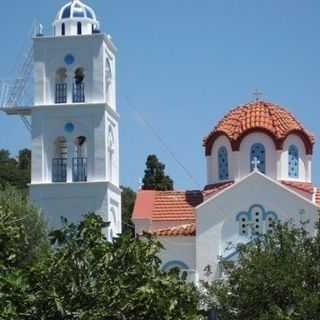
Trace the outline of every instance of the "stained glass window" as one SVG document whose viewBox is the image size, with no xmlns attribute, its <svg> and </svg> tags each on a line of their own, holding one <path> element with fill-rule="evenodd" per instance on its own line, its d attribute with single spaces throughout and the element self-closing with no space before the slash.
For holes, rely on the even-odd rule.
<svg viewBox="0 0 320 320">
<path fill-rule="evenodd" d="M 255 168 L 255 164 L 254 163 L 256 159 L 258 162 L 258 167 L 259 171 L 265 174 L 266 172 L 266 154 L 264 145 L 260 143 L 256 143 L 251 147 L 250 156 L 250 160 L 251 170 L 252 172 Z"/>
<path fill-rule="evenodd" d="M 290 178 L 298 178 L 299 176 L 299 153 L 298 149 L 295 145 L 291 145 L 289 148 L 288 157 L 288 174 Z"/>
<path fill-rule="evenodd" d="M 222 146 L 224 147 L 220 147 L 218 153 L 218 161 L 219 175 L 219 179 L 221 180 L 225 180 L 229 179 L 228 160 L 228 153 L 226 147 Z"/>
</svg>

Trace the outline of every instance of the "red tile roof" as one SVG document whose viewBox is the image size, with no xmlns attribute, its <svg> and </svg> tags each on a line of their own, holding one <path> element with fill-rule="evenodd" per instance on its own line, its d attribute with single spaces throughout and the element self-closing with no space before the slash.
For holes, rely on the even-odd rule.
<svg viewBox="0 0 320 320">
<path fill-rule="evenodd" d="M 315 191 L 314 200 L 316 204 L 320 205 L 320 190 L 318 187 Z"/>
<path fill-rule="evenodd" d="M 314 188 L 312 183 L 301 182 L 291 181 L 281 181 L 282 184 L 291 188 L 296 191 L 300 191 L 311 194 L 311 196 L 314 192 Z"/>
<path fill-rule="evenodd" d="M 152 234 L 158 236 L 195 236 L 196 234 L 196 227 L 195 223 L 189 223 L 191 224 L 187 224 L 173 227 L 169 228 L 162 229 L 156 230 L 153 231 Z"/>
<path fill-rule="evenodd" d="M 226 181 L 228 182 L 224 182 L 208 185 L 206 186 L 203 192 L 203 194 L 205 197 L 212 196 L 216 194 L 234 184 L 234 181 Z"/>
<path fill-rule="evenodd" d="M 213 130 L 204 140 L 204 145 L 206 149 L 206 155 L 211 155 L 212 146 L 214 142 L 219 136 L 224 135 L 228 137 L 231 143 L 233 150 L 239 150 L 240 144 L 243 138 L 252 131 L 262 131 L 271 136 L 275 143 L 278 150 L 281 150 L 285 139 L 289 134 L 293 133 L 299 135 L 304 142 L 307 154 L 312 154 L 313 149 L 313 145 L 315 141 L 314 136 L 304 129 L 302 125 L 296 120 L 294 116 L 285 109 L 272 103 L 263 101 L 255 101 L 235 108 L 228 113 L 218 124 Z"/>
<path fill-rule="evenodd" d="M 155 221 L 194 221 L 193 209 L 203 201 L 203 194 L 199 191 L 188 191 L 184 192 L 170 191 L 148 191 L 141 190 L 138 193 L 133 215 L 133 219 L 149 219 Z"/>
</svg>

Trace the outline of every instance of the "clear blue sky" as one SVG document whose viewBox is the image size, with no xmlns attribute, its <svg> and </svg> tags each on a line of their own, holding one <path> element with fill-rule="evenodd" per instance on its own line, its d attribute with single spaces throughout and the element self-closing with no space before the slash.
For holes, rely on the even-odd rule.
<svg viewBox="0 0 320 320">
<path fill-rule="evenodd" d="M 177 189 L 197 188 L 180 167 L 129 106 L 128 100 L 149 121 L 176 156 L 192 173 L 199 184 L 204 185 L 206 170 L 202 139 L 231 107 L 252 100 L 252 93 L 257 87 L 264 92 L 264 98 L 287 107 L 310 130 L 319 138 L 320 98 L 320 0 L 163 0 L 159 1 L 145 0 L 130 1 L 116 0 L 86 0 L 94 8 L 101 22 L 102 30 L 111 34 L 119 50 L 118 59 L 118 108 L 121 115 L 121 183 L 136 188 L 143 174 L 145 158 L 149 153 L 156 153 L 167 166 L 167 172 L 175 179 Z M 32 0 L 27 1 L 11 0 L 2 3 L 2 10 L 0 34 L 2 45 L 0 67 L 0 78 L 10 78 L 17 55 L 34 18 L 44 24 L 48 33 L 51 23 L 57 11 L 66 1 L 61 0 L 54 1 Z M 8 117 L 0 114 L 0 147 L 10 149 L 14 154 L 18 149 L 30 146 L 30 137 L 18 118 Z M 320 186 L 320 174 L 319 151 L 316 145 L 313 165 L 314 182 Z"/>
</svg>

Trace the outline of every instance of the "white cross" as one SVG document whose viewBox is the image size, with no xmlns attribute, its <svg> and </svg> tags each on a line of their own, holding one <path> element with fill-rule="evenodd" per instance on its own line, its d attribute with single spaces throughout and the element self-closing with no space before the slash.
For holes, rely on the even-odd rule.
<svg viewBox="0 0 320 320">
<path fill-rule="evenodd" d="M 257 157 L 254 157 L 253 161 L 252 162 L 253 167 L 254 166 L 253 170 L 255 171 L 259 171 L 259 167 L 258 167 L 261 162 L 259 161 Z"/>
<path fill-rule="evenodd" d="M 256 101 L 259 101 L 261 98 L 263 94 L 262 92 L 257 89 L 253 92 L 253 94 L 256 98 Z"/>
</svg>

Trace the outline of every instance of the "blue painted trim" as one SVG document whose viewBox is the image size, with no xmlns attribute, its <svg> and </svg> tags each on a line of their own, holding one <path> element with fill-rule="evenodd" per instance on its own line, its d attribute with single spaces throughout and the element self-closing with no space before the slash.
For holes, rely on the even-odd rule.
<svg viewBox="0 0 320 320">
<path fill-rule="evenodd" d="M 239 253 L 239 250 L 235 250 L 235 251 L 231 253 L 227 256 L 222 258 L 222 261 L 226 261 L 233 257 L 234 256 Z"/>
<path fill-rule="evenodd" d="M 256 204 L 252 205 L 249 209 L 249 212 L 252 218 L 252 213 L 256 207 L 257 208 L 258 208 L 262 210 L 262 217 L 264 217 L 266 211 L 262 205 L 258 204 Z"/>
<path fill-rule="evenodd" d="M 278 216 L 275 212 L 271 211 L 267 212 L 266 212 L 264 216 L 264 220 L 265 220 L 270 216 L 271 216 L 276 220 L 278 220 Z"/>
<path fill-rule="evenodd" d="M 250 212 L 246 212 L 244 211 L 239 213 L 238 213 L 236 217 L 236 221 L 240 221 L 240 220 L 242 216 L 246 216 L 249 220 L 251 220 L 251 216 Z"/>
<path fill-rule="evenodd" d="M 162 271 L 166 272 L 171 271 L 169 270 L 173 268 L 176 267 L 182 270 L 187 270 L 190 268 L 183 262 L 179 261 L 175 260 L 177 261 L 170 261 L 165 264 L 161 269 Z"/>
</svg>

